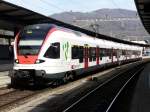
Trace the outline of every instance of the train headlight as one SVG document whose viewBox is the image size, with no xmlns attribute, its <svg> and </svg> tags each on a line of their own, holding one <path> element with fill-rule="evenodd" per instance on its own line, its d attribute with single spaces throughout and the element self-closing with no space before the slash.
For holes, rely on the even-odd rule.
<svg viewBox="0 0 150 112">
<path fill-rule="evenodd" d="M 20 62 L 18 61 L 20 60 L 16 59 L 13 61 L 18 64 Z"/>
<path fill-rule="evenodd" d="M 35 63 L 36 64 L 42 63 L 46 61 L 39 59 L 37 59 Z"/>
</svg>

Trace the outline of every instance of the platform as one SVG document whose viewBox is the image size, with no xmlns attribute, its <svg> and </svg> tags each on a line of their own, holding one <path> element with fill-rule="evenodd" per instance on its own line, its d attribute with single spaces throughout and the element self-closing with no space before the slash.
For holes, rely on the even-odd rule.
<svg viewBox="0 0 150 112">
<path fill-rule="evenodd" d="M 140 75 L 136 85 L 134 89 L 134 91 L 130 104 L 130 112 L 149 112 L 150 108 L 150 63 L 148 64 L 147 64 L 145 68 Z"/>
<path fill-rule="evenodd" d="M 0 60 L 0 72 L 5 71 L 7 71 L 13 68 L 13 61 L 11 60 Z"/>
<path fill-rule="evenodd" d="M 6 72 L 0 72 L 0 88 L 3 87 L 7 86 L 10 82 L 10 77 L 8 75 L 8 71 L 4 71 Z"/>
</svg>

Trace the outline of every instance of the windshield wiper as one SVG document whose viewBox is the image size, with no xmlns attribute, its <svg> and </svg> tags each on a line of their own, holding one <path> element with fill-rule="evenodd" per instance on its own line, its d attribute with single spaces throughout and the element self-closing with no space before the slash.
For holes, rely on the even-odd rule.
<svg viewBox="0 0 150 112">
<path fill-rule="evenodd" d="M 28 58 L 27 54 L 28 55 L 31 55 L 31 53 L 25 53 L 23 56 L 26 58 Z"/>
</svg>

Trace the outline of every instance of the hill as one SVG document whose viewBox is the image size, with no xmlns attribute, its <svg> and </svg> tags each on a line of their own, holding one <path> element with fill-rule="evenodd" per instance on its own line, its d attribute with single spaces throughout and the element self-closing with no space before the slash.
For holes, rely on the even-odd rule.
<svg viewBox="0 0 150 112">
<path fill-rule="evenodd" d="M 79 27 L 84 28 L 90 30 L 99 32 L 99 33 L 111 36 L 122 39 L 129 40 L 137 40 L 137 39 L 141 40 L 146 39 L 146 40 L 150 40 L 149 34 L 146 32 L 138 16 L 137 17 L 137 12 L 135 11 L 123 9 L 100 9 L 90 12 L 82 13 L 84 12 L 71 12 L 73 11 L 68 12 L 64 12 L 51 15 L 49 16 L 51 17 L 68 23 L 79 26 Z"/>
</svg>

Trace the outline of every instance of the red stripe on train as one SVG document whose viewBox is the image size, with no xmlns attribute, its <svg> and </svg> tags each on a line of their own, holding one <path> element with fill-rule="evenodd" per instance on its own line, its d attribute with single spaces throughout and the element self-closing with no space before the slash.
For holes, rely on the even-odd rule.
<svg viewBox="0 0 150 112">
<path fill-rule="evenodd" d="M 53 29 L 50 29 L 46 36 L 45 40 L 43 41 L 42 45 L 38 54 L 40 54 L 41 50 L 43 49 L 43 46 L 46 42 L 51 34 L 55 31 L 57 31 L 57 29 L 55 28 L 51 28 Z"/>
<path fill-rule="evenodd" d="M 34 64 L 38 56 L 35 56 L 28 55 L 24 56 L 18 56 L 19 64 Z"/>
<path fill-rule="evenodd" d="M 54 28 L 50 30 L 49 31 L 46 36 L 45 40 L 43 42 L 39 52 L 38 55 L 24 55 L 26 56 L 22 55 L 18 55 L 18 49 L 17 45 L 18 47 L 19 37 L 18 38 L 19 34 L 17 37 L 17 42 L 16 46 L 17 50 L 17 59 L 19 60 L 19 64 L 35 64 L 35 63 L 38 58 L 39 53 L 40 55 L 41 50 L 43 47 L 43 46 L 48 39 L 51 34 L 55 31 L 57 30 Z"/>
</svg>

